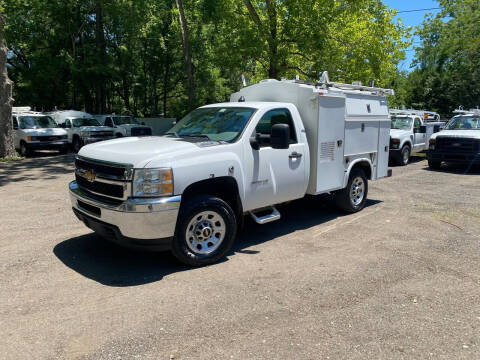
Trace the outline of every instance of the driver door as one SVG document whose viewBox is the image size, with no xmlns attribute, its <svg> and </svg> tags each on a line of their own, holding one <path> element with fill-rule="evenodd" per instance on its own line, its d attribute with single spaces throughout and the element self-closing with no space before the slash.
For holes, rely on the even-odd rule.
<svg viewBox="0 0 480 360">
<path fill-rule="evenodd" d="M 285 108 L 272 109 L 264 114 L 257 124 L 256 131 L 260 144 L 260 150 L 254 150 L 247 141 L 246 148 L 246 170 L 246 196 L 246 210 L 251 210 L 288 201 L 303 197 L 305 190 L 305 152 L 307 144 L 298 141 L 299 137 L 298 129 L 295 128 L 290 111 Z M 271 147 L 270 142 L 271 126 L 281 123 L 288 124 L 290 128 L 289 149 L 275 149 Z"/>
<path fill-rule="evenodd" d="M 414 149 L 411 150 L 414 151 L 421 151 L 425 149 L 426 149 L 426 133 L 422 133 L 420 132 L 422 124 L 422 123 L 419 117 L 415 117 L 414 120 Z"/>
</svg>

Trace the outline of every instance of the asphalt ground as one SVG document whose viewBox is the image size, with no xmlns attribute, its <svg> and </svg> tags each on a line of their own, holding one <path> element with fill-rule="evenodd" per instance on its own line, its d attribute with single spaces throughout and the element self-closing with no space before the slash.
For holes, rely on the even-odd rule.
<svg viewBox="0 0 480 360">
<path fill-rule="evenodd" d="M 281 207 L 282 220 L 261 226 L 248 221 L 233 250 L 223 261 L 209 267 L 190 269 L 179 265 L 169 253 L 146 253 L 123 249 L 100 239 L 74 217 L 70 205 L 66 184 L 73 178 L 73 156 L 46 155 L 0 166 L 0 359 L 479 359 L 480 353 L 480 171 L 458 168 L 430 171 L 421 157 L 406 167 L 393 167 L 393 177 L 370 183 L 368 206 L 361 213 L 346 215 L 336 210 L 329 196 L 307 198 Z"/>
</svg>

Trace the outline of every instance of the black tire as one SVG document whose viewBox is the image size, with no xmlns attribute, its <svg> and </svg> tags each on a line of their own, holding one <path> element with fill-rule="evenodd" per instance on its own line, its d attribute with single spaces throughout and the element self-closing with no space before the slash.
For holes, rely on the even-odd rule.
<svg viewBox="0 0 480 360">
<path fill-rule="evenodd" d="M 398 160 L 398 164 L 401 166 L 405 166 L 408 165 L 411 154 L 411 149 L 409 145 L 404 145 L 401 150 L 400 153 Z"/>
<path fill-rule="evenodd" d="M 428 159 L 428 164 L 429 168 L 436 170 L 440 169 L 441 167 L 441 161 Z"/>
<path fill-rule="evenodd" d="M 117 138 L 121 138 L 124 136 L 122 134 L 118 133 L 114 136 Z"/>
<path fill-rule="evenodd" d="M 227 203 L 221 199 L 212 196 L 205 195 L 201 196 L 197 196 L 188 201 L 182 208 L 177 225 L 174 239 L 172 245 L 172 253 L 183 264 L 196 267 L 211 264 L 222 258 L 231 248 L 234 242 L 237 231 L 237 223 L 235 213 Z M 192 232 L 200 223 L 198 221 L 194 228 L 190 223 L 197 221 L 195 217 L 206 212 L 212 212 L 220 216 L 224 223 L 225 232 L 223 238 L 216 249 L 206 255 L 192 250 L 194 240 L 187 239 L 187 227 L 190 227 Z M 209 242 L 206 239 L 204 243 Z M 216 230 L 212 230 L 212 234 Z M 189 241 L 190 245 L 186 243 Z"/>
<path fill-rule="evenodd" d="M 82 145 L 83 145 L 81 140 L 78 136 L 74 136 L 73 138 L 72 145 L 73 151 L 77 154 L 82 147 Z"/>
<path fill-rule="evenodd" d="M 23 141 L 21 141 L 20 146 L 20 155 L 24 157 L 30 157 L 32 153 L 31 149 L 29 148 L 27 143 Z"/>
<path fill-rule="evenodd" d="M 65 146 L 63 147 L 58 150 L 60 154 L 67 154 L 68 152 L 68 146 Z"/>
<path fill-rule="evenodd" d="M 350 173 L 348 182 L 347 187 L 335 193 L 335 201 L 338 207 L 342 210 L 350 213 L 354 213 L 359 211 L 363 209 L 365 205 L 367 199 L 368 191 L 368 180 L 363 170 L 358 168 L 354 168 Z M 362 197 L 360 202 L 356 203 L 354 199 L 352 199 L 351 192 L 353 189 L 354 181 L 358 181 L 356 180 L 360 178 L 363 183 Z"/>
</svg>

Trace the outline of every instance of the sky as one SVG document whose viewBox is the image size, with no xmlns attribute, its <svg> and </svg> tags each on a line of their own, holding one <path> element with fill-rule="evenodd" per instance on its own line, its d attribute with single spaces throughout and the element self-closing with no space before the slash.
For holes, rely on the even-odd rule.
<svg viewBox="0 0 480 360">
<path fill-rule="evenodd" d="M 384 4 L 399 11 L 404 11 L 411 10 L 432 8 L 439 7 L 439 3 L 435 0 L 383 0 Z M 436 14 L 440 10 L 429 10 L 427 11 L 421 11 L 402 13 L 398 14 L 396 18 L 401 18 L 403 22 L 406 26 L 415 26 L 420 25 L 423 21 L 425 14 L 430 13 Z M 406 60 L 402 61 L 398 66 L 399 70 L 403 70 L 410 71 L 410 65 L 415 54 L 414 46 L 419 44 L 419 40 L 416 37 L 413 39 L 414 43 L 406 52 Z"/>
</svg>

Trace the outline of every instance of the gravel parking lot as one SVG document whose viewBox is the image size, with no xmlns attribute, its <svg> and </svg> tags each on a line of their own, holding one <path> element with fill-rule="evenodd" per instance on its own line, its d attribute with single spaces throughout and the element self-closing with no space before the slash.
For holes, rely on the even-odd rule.
<svg viewBox="0 0 480 360">
<path fill-rule="evenodd" d="M 394 177 L 371 183 L 368 206 L 358 214 L 342 215 L 326 197 L 305 199 L 281 207 L 282 220 L 260 227 L 249 220 L 232 253 L 222 262 L 205 268 L 189 269 L 181 266 L 168 254 L 133 252 L 102 241 L 74 217 L 67 194 L 67 184 L 73 177 L 72 155 L 39 157 L 16 163 L 0 164 L 0 358 L 9 359 L 226 359 L 479 359 L 480 352 L 480 170 L 465 173 L 464 168 L 432 172 L 421 157 L 407 167 L 394 167 Z"/>
</svg>

